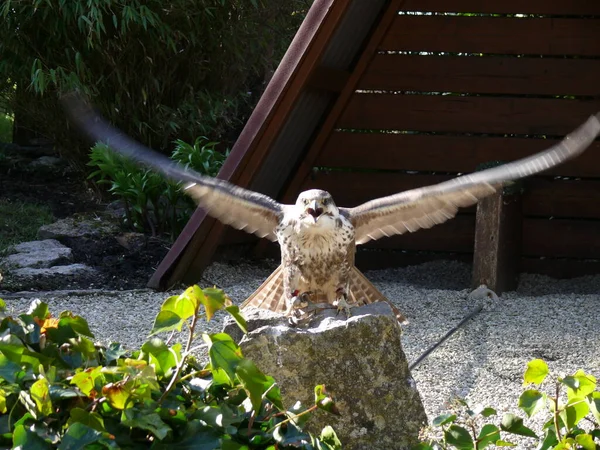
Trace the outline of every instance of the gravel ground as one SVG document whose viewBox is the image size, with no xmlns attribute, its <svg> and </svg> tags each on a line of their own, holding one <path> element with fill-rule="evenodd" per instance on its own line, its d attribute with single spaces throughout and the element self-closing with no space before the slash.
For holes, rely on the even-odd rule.
<svg viewBox="0 0 600 450">
<path fill-rule="evenodd" d="M 445 410 L 449 400 L 457 396 L 466 399 L 470 405 L 492 406 L 501 411 L 517 411 L 517 403 L 521 390 L 523 372 L 528 361 L 535 358 L 544 358 L 553 374 L 570 374 L 580 367 L 600 378 L 600 275 L 569 280 L 554 280 L 543 276 L 523 275 L 518 291 L 502 295 L 497 306 L 486 308 L 415 369 L 413 374 L 430 420 Z M 448 261 L 423 264 L 407 268 L 367 272 L 367 276 L 411 321 L 404 328 L 404 348 L 409 362 L 413 361 L 457 323 L 476 305 L 468 298 L 470 281 L 470 265 Z M 44 298 L 55 312 L 68 309 L 87 318 L 96 337 L 100 342 L 119 341 L 130 347 L 139 346 L 147 335 L 161 303 L 166 297 L 181 292 L 159 293 L 143 290 L 83 295 L 54 295 Z M 225 290 L 235 302 L 242 302 L 268 276 L 276 263 L 266 263 L 258 265 L 240 264 L 233 267 L 215 263 L 204 273 L 203 286 L 215 284 Z M 31 299 L 6 297 L 8 306 L 18 312 L 26 309 Z M 541 417 L 525 423 L 535 428 L 544 423 Z M 533 448 L 526 438 L 518 441 L 520 448 Z M 221 325 L 218 321 L 210 328 L 219 329 Z"/>
</svg>

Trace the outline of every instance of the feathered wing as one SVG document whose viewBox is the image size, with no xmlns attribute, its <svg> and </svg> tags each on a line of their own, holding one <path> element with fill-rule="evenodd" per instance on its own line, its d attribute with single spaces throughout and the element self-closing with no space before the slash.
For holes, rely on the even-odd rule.
<svg viewBox="0 0 600 450">
<path fill-rule="evenodd" d="M 177 182 L 188 182 L 185 190 L 210 215 L 227 224 L 250 233 L 276 241 L 275 230 L 283 215 L 283 206 L 268 196 L 238 187 L 222 180 L 204 176 L 142 145 L 125 135 L 102 119 L 92 108 L 75 94 L 70 94 L 62 99 L 73 121 L 93 139 L 107 144 L 111 149 L 154 169 Z"/>
<path fill-rule="evenodd" d="M 251 307 L 265 309 L 280 313 L 285 315 L 287 308 L 283 287 L 283 279 L 284 275 L 282 266 L 279 266 L 255 292 L 242 303 L 241 308 Z M 382 301 L 388 302 L 397 318 L 400 323 L 408 323 L 407 319 L 358 269 L 354 266 L 350 272 L 349 290 L 348 299 L 349 303 L 361 305 Z"/>
<path fill-rule="evenodd" d="M 540 153 L 504 165 L 456 178 L 436 185 L 420 188 L 373 200 L 353 208 L 340 208 L 349 217 L 355 228 L 356 243 L 360 244 L 383 237 L 415 231 L 442 223 L 455 216 L 459 208 L 472 205 L 482 198 L 492 194 L 506 182 L 535 174 L 562 163 L 582 153 L 593 141 L 600 132 L 600 121 L 597 116 L 591 116 L 584 124 L 567 136 L 559 143 Z"/>
</svg>

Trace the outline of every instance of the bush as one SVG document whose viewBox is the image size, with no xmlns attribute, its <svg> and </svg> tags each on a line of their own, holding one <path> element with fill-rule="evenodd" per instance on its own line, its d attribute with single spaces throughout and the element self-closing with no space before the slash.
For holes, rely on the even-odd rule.
<svg viewBox="0 0 600 450">
<path fill-rule="evenodd" d="M 166 300 L 155 320 L 151 336 L 167 332 L 172 334 L 167 341 L 153 336 L 131 355 L 115 342 L 107 347 L 96 347 L 91 340 L 93 336 L 85 319 L 68 311 L 52 318 L 47 304 L 34 300 L 28 313 L 12 317 L 4 314 L 0 326 L 0 445 L 26 449 L 177 448 L 225 449 L 340 449 L 339 441 L 331 428 L 327 426 L 318 439 L 301 430 L 307 414 L 318 407 L 330 411 L 334 405 L 321 386 L 317 386 L 315 405 L 307 410 L 284 411 L 279 390 L 273 378 L 263 374 L 253 363 L 243 357 L 239 347 L 225 333 L 209 334 L 197 331 L 201 319 L 210 320 L 216 311 L 225 309 L 245 331 L 245 323 L 239 312 L 221 290 L 193 287 Z M 208 346 L 209 362 L 204 368 L 192 355 L 194 339 L 198 334 Z M 184 344 L 170 342 L 174 332 L 180 332 L 185 325 L 187 334 Z"/>
<path fill-rule="evenodd" d="M 98 143 L 91 149 L 89 165 L 96 169 L 88 176 L 99 184 L 109 185 L 108 191 L 123 203 L 125 211 L 124 223 L 129 228 L 139 231 L 150 231 L 154 235 L 167 232 L 174 239 L 182 230 L 195 208 L 194 202 L 186 195 L 181 192 L 180 185 L 151 170 L 145 169 L 128 159 L 112 151 L 104 143 Z M 222 153 L 215 150 L 217 142 L 210 142 L 205 136 L 196 139 L 193 145 L 180 140 L 176 140 L 176 147 L 171 158 L 201 173 L 215 177 L 229 152 Z"/>
<path fill-rule="evenodd" d="M 552 383 L 546 383 L 547 393 L 538 389 L 550 374 L 547 364 L 538 358 L 529 362 L 524 375 L 524 386 L 533 384 L 535 388 L 525 390 L 519 398 L 519 408 L 529 417 L 544 413 L 546 421 L 540 434 L 524 425 L 523 419 L 512 413 L 505 413 L 499 423 L 486 423 L 488 419 L 497 417 L 497 411 L 490 407 L 471 409 L 467 403 L 460 401 L 457 410 L 439 416 L 432 421 L 433 428 L 428 434 L 441 434 L 440 437 L 428 438 L 416 448 L 423 450 L 444 449 L 465 449 L 480 450 L 492 445 L 503 447 L 515 445 L 502 437 L 513 434 L 530 438 L 538 450 L 563 450 L 570 449 L 593 450 L 600 448 L 595 442 L 600 442 L 600 393 L 597 389 L 597 381 L 595 377 L 580 370 L 569 376 L 557 377 Z"/>
<path fill-rule="evenodd" d="M 293 36 L 312 0 L 173 0 L 166 3 L 161 0 L 138 1 L 98 0 L 38 0 L 19 2 L 7 0 L 0 7 L 3 25 L 0 29 L 0 79 L 18 87 L 11 106 L 19 121 L 55 139 L 65 152 L 77 144 L 57 104 L 57 95 L 76 89 L 88 95 L 104 116 L 124 132 L 147 145 L 164 150 L 177 138 L 189 141 L 200 135 L 229 144 L 236 134 L 231 131 L 240 128 Z"/>
</svg>

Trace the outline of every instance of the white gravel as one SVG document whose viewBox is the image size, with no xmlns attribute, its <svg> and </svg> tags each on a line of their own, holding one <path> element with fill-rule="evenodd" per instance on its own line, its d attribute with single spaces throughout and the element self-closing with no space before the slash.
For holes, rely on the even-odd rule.
<svg viewBox="0 0 600 450">
<path fill-rule="evenodd" d="M 568 280 L 554 280 L 544 276 L 522 275 L 518 291 L 501 295 L 499 304 L 494 309 L 486 308 L 412 371 L 430 420 L 445 410 L 449 400 L 456 396 L 464 398 L 472 405 L 492 406 L 501 411 L 518 412 L 517 403 L 522 387 L 522 377 L 527 361 L 536 358 L 544 358 L 553 374 L 570 374 L 581 368 L 600 378 L 600 275 Z M 467 297 L 470 292 L 470 266 L 462 263 L 442 261 L 407 268 L 367 272 L 368 277 L 411 321 L 404 327 L 403 344 L 410 363 L 461 320 L 475 305 Z M 144 290 L 119 293 L 84 295 L 56 295 L 44 299 L 55 313 L 68 309 L 85 317 L 99 342 L 119 341 L 132 348 L 140 345 L 146 338 L 162 301 L 168 296 L 182 292 L 158 293 Z M 242 302 L 267 277 L 277 264 L 273 263 L 227 265 L 215 263 L 205 273 L 201 285 L 205 287 L 214 284 L 224 289 L 236 303 Z M 7 305 L 16 312 L 25 311 L 32 298 L 8 298 Z M 519 448 L 533 448 L 526 438 L 519 441 Z M 535 428 L 543 422 L 541 418 L 525 423 Z M 219 329 L 221 324 L 218 320 L 210 329 Z"/>
</svg>

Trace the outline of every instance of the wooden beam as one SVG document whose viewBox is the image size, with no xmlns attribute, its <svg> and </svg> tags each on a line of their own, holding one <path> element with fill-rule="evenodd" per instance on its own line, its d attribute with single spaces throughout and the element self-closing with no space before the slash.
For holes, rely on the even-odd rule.
<svg viewBox="0 0 600 450">
<path fill-rule="evenodd" d="M 521 209 L 521 199 L 519 194 L 505 195 L 500 191 L 495 194 L 480 201 L 477 207 L 472 285 L 473 289 L 483 284 L 498 294 L 516 289 L 518 282 L 518 272 L 521 249 L 522 224 Z"/>
<path fill-rule="evenodd" d="M 338 93 L 342 91 L 348 81 L 350 74 L 348 71 L 332 68 L 320 66 L 321 67 L 316 68 L 308 82 L 309 86 L 315 89 L 320 89 L 332 92 Z"/>
</svg>

